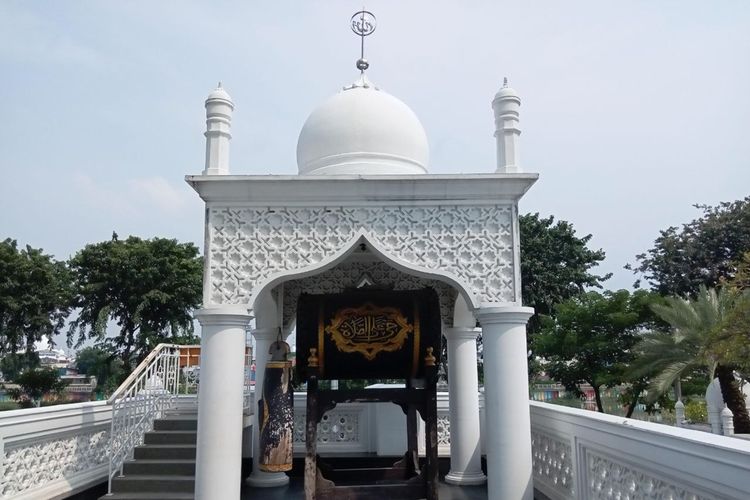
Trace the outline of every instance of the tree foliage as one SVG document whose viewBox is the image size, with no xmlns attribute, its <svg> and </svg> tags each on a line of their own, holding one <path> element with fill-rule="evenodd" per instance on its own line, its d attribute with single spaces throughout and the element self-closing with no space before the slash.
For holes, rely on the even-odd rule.
<svg viewBox="0 0 750 500">
<path fill-rule="evenodd" d="M 144 357 L 157 343 L 185 335 L 192 335 L 193 329 L 191 311 L 200 305 L 202 291 L 202 260 L 195 245 L 191 243 L 179 243 L 173 239 L 156 238 L 147 240 L 132 236 L 123 241 L 114 234 L 111 240 L 86 246 L 70 260 L 69 265 L 74 276 L 75 290 L 75 306 L 79 308 L 79 316 L 71 323 L 68 333 L 68 344 L 76 343 L 79 347 L 88 337 L 101 341 L 105 340 L 108 321 L 114 320 L 120 329 L 116 337 L 109 339 L 110 348 L 123 360 L 125 370 L 129 371 L 135 363 Z"/>
<path fill-rule="evenodd" d="M 543 316 L 541 330 L 532 336 L 533 353 L 542 358 L 544 368 L 550 377 L 564 385 L 567 390 L 580 395 L 579 384 L 589 383 L 594 390 L 598 411 L 603 412 L 601 389 L 630 381 L 627 375 L 627 365 L 633 358 L 632 348 L 638 341 L 642 332 L 656 327 L 658 323 L 649 306 L 660 299 L 656 294 L 641 290 L 632 294 L 625 290 L 613 292 L 586 292 L 554 306 L 553 316 Z M 632 396 L 637 400 L 640 390 Z"/>
<path fill-rule="evenodd" d="M 41 249 L 35 249 L 27 245 L 24 249 L 19 249 L 16 240 L 6 239 L 0 243 L 0 354 L 14 353 L 22 348 L 31 353 L 35 342 L 45 337 L 51 340 L 53 336 L 61 331 L 70 312 L 71 292 L 70 275 L 64 263 L 56 261 L 50 256 L 43 253 Z"/>
<path fill-rule="evenodd" d="M 97 391 L 102 391 L 108 393 L 115 389 L 119 383 L 123 375 L 122 361 L 115 354 L 101 347 L 86 347 L 77 353 L 76 358 L 76 367 L 80 373 L 97 378 Z"/>
<path fill-rule="evenodd" d="M 744 253 L 750 251 L 750 196 L 741 200 L 721 203 L 717 206 L 694 205 L 702 211 L 702 216 L 680 227 L 670 227 L 660 232 L 653 248 L 637 256 L 638 265 L 626 267 L 643 276 L 649 285 L 663 295 L 680 296 L 695 295 L 702 284 L 708 287 L 716 287 L 722 278 L 731 278 L 737 270 L 736 265 Z"/>
<path fill-rule="evenodd" d="M 24 352 L 13 353 L 9 353 L 3 356 L 0 360 L 0 372 L 2 375 L 2 379 L 6 381 L 13 381 L 25 370 L 38 368 L 40 365 L 40 360 L 38 354 L 34 351 L 29 352 L 23 351 Z"/>
<path fill-rule="evenodd" d="M 533 333 L 539 325 L 538 319 L 539 315 L 551 315 L 555 305 L 583 293 L 586 288 L 601 288 L 601 283 L 609 278 L 612 274 L 600 275 L 592 273 L 592 269 L 605 259 L 604 250 L 591 250 L 587 246 L 593 235 L 578 237 L 572 225 L 566 221 L 555 221 L 553 215 L 542 219 L 537 213 L 519 216 L 520 238 L 520 261 L 522 284 L 522 300 L 524 305 L 535 308 L 536 314 L 528 330 Z"/>
<path fill-rule="evenodd" d="M 745 379 L 750 379 L 750 252 L 746 252 L 737 266 L 737 272 L 734 277 L 723 282 L 723 287 L 735 295 L 734 307 L 728 312 L 721 323 L 714 331 L 710 348 L 715 356 L 738 370 Z"/>
<path fill-rule="evenodd" d="M 44 396 L 49 393 L 61 393 L 67 385 L 60 377 L 56 370 L 45 368 L 27 370 L 17 377 L 15 383 L 20 387 L 7 390 L 10 396 L 21 403 L 28 402 L 32 402 L 36 406 L 40 406 L 41 401 Z"/>
</svg>

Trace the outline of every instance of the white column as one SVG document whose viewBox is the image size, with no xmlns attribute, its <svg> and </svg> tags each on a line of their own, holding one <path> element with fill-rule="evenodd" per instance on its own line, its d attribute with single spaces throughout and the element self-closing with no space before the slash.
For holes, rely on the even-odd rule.
<svg viewBox="0 0 750 500">
<path fill-rule="evenodd" d="M 480 418 L 479 410 L 476 339 L 481 329 L 475 328 L 476 320 L 460 294 L 456 301 L 454 316 L 454 327 L 443 330 L 447 340 L 448 356 L 448 373 L 449 387 L 451 455 L 449 472 L 445 478 L 446 482 L 459 485 L 475 485 L 484 483 L 486 478 L 481 469 Z"/>
<path fill-rule="evenodd" d="M 259 444 L 259 424 L 258 419 L 257 404 L 261 397 L 266 365 L 269 357 L 268 353 L 271 345 L 278 337 L 279 331 L 278 325 L 279 321 L 276 303 L 272 296 L 267 292 L 262 294 L 255 304 L 256 328 L 251 332 L 255 339 L 256 375 L 253 428 L 253 469 L 251 474 L 246 480 L 247 484 L 256 487 L 274 487 L 288 485 L 289 477 L 283 472 L 272 473 L 261 471 L 258 467 L 258 457 L 260 457 Z"/>
<path fill-rule="evenodd" d="M 482 326 L 484 368 L 486 425 L 484 435 L 487 458 L 488 498 L 497 499 L 533 500 L 532 467 L 526 333 L 526 323 L 534 312 L 531 307 L 512 306 L 483 307 L 475 312 Z"/>
<path fill-rule="evenodd" d="M 446 482 L 453 484 L 468 485 L 484 484 L 486 478 L 481 469 L 480 418 L 479 414 L 476 339 L 481 330 L 480 328 L 452 327 L 444 331 L 447 340 L 450 417 L 451 458 L 450 463 L 450 471 L 445 478 Z"/>
<path fill-rule="evenodd" d="M 197 310 L 194 315 L 201 325 L 201 365 L 198 414 L 195 496 L 196 500 L 206 500 L 219 498 L 231 500 L 240 498 L 242 447 L 245 330 L 251 318 L 246 307 L 234 305 Z"/>
</svg>

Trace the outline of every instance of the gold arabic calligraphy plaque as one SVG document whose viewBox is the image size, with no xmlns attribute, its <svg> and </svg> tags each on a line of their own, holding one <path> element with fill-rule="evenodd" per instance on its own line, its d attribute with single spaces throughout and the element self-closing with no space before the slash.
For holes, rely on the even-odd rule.
<svg viewBox="0 0 750 500">
<path fill-rule="evenodd" d="M 401 349 L 409 334 L 415 329 L 397 308 L 391 307 L 380 307 L 368 302 L 362 306 L 354 308 L 345 308 L 338 310 L 329 325 L 325 327 L 325 331 L 330 337 L 339 351 L 349 353 L 362 353 L 368 361 L 372 361 L 380 352 L 393 352 Z"/>
</svg>

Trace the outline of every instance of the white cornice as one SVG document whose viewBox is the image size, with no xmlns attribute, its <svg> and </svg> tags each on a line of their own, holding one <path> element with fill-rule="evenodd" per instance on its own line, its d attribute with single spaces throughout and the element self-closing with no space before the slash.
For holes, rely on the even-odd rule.
<svg viewBox="0 0 750 500">
<path fill-rule="evenodd" d="M 445 204 L 487 204 L 517 202 L 538 178 L 537 173 L 515 173 L 507 174 L 396 175 L 351 175 L 311 176 L 295 175 L 289 176 L 267 175 L 188 175 L 184 180 L 207 202 L 255 205 L 273 205 L 294 206 L 374 204 L 385 205 L 393 204 L 412 205 L 428 203 Z"/>
</svg>

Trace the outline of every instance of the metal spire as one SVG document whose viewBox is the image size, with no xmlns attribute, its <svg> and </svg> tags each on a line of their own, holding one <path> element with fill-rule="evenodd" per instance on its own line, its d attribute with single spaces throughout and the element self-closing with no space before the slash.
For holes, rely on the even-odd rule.
<svg viewBox="0 0 750 500">
<path fill-rule="evenodd" d="M 356 67 L 360 70 L 362 75 L 369 67 L 369 63 L 364 57 L 364 38 L 375 31 L 377 24 L 375 16 L 370 12 L 363 9 L 360 11 L 355 13 L 351 18 L 351 29 L 356 35 L 360 36 L 361 42 L 361 50 L 360 57 L 356 62 Z"/>
</svg>

